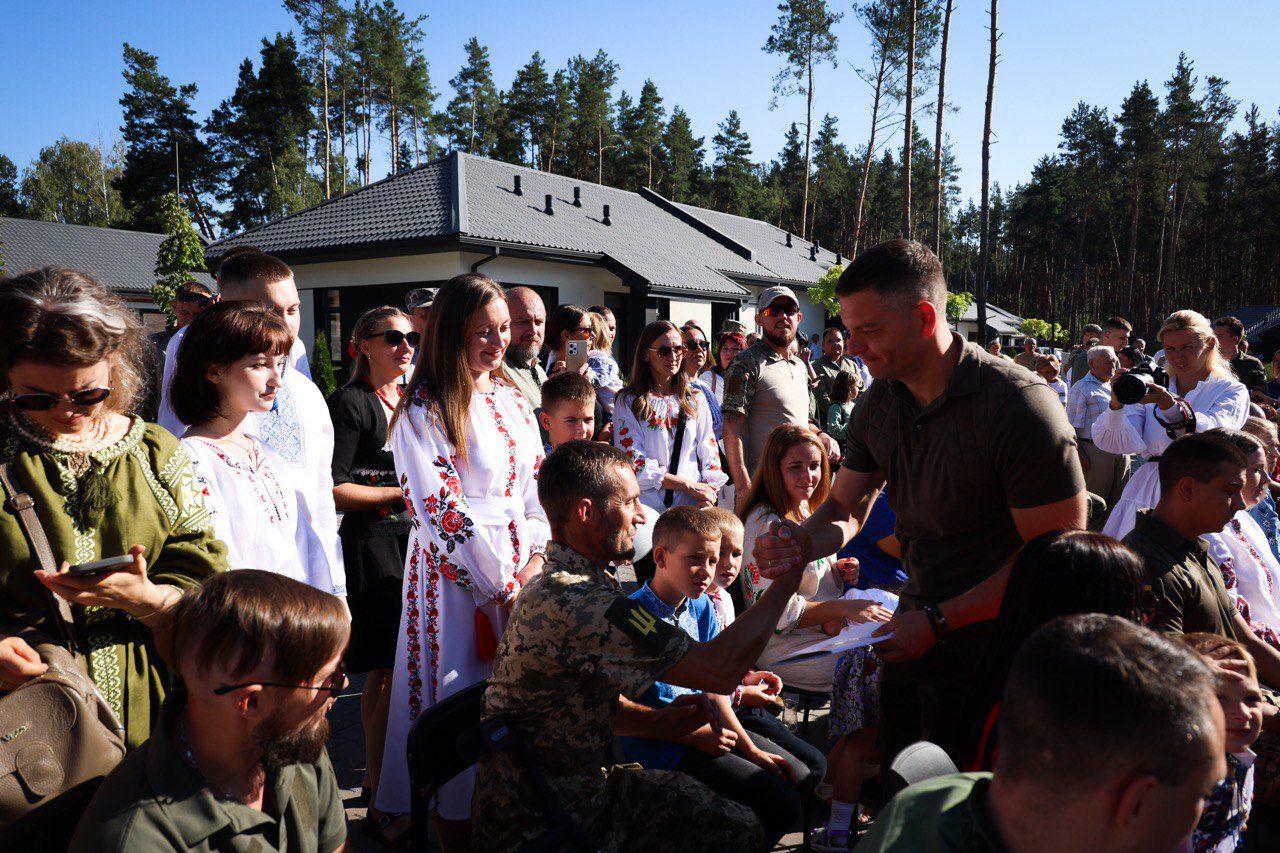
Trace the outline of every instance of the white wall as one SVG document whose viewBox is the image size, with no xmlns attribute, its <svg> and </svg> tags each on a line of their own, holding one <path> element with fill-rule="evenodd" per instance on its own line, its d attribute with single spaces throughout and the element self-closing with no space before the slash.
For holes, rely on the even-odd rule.
<svg viewBox="0 0 1280 853">
<path fill-rule="evenodd" d="M 669 299 L 669 315 L 670 321 L 681 327 L 687 320 L 693 320 L 709 335 L 714 335 L 716 331 L 712 329 L 712 307 L 710 302 L 703 302 Z"/>
<path fill-rule="evenodd" d="M 802 335 L 807 343 L 812 334 L 821 334 L 825 326 L 825 310 L 809 300 L 806 295 L 806 287 L 792 287 L 793 292 L 795 292 L 800 309 L 803 316 L 797 333 L 798 337 Z M 765 287 L 761 285 L 744 285 L 751 293 L 750 300 L 739 310 L 739 319 L 747 325 L 749 331 L 759 331 L 755 319 L 758 297 Z"/>
</svg>

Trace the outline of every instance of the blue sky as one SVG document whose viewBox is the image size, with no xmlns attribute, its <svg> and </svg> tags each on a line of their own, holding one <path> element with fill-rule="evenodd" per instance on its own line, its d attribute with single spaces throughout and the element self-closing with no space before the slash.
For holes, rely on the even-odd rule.
<svg viewBox="0 0 1280 853">
<path fill-rule="evenodd" d="M 776 156 L 788 123 L 804 119 L 803 99 L 795 96 L 770 111 L 771 81 L 779 60 L 760 49 L 777 14 L 772 0 L 659 0 L 630 4 L 560 0 L 441 2 L 400 0 L 407 13 L 426 14 L 426 47 L 435 89 L 447 100 L 447 82 L 462 62 L 464 41 L 475 34 L 489 49 L 497 81 L 503 88 L 535 49 L 557 68 L 573 55 L 604 49 L 621 65 L 620 86 L 635 94 L 647 76 L 656 82 L 667 106 L 682 105 L 707 143 L 730 108 L 739 110 L 759 161 Z M 1280 28 L 1280 3 L 1245 0 L 1231 17 L 1220 6 L 1184 0 L 1075 0 L 1071 3 L 1007 0 L 1002 5 L 991 177 L 1007 187 L 1026 179 L 1037 158 L 1055 149 L 1062 120 L 1079 99 L 1115 110 L 1136 80 L 1147 79 L 1159 96 L 1180 50 L 1189 53 L 1199 73 L 1225 77 L 1242 110 L 1255 101 L 1268 121 L 1276 121 L 1279 102 L 1273 41 Z M 6 24 L 5 69 L 0 78 L 0 150 L 21 168 L 58 136 L 111 141 L 120 122 L 121 45 L 125 40 L 160 56 L 161 70 L 176 82 L 196 82 L 200 90 L 196 105 L 201 118 L 232 91 L 239 61 L 257 54 L 260 37 L 293 28 L 292 19 L 271 0 L 63 2 L 0 0 Z M 946 118 L 958 162 L 962 198 L 978 197 L 987 53 L 987 4 L 978 0 L 956 0 L 947 91 L 958 112 Z M 851 13 L 839 26 L 840 68 L 823 67 L 815 86 L 815 124 L 823 111 L 838 116 L 842 139 L 853 148 L 866 141 L 871 94 L 852 69 L 868 64 L 868 38 Z"/>
</svg>

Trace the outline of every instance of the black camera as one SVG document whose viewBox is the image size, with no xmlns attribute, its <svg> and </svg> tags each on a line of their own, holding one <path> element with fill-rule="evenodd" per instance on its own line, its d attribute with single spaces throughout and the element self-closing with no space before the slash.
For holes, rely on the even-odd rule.
<svg viewBox="0 0 1280 853">
<path fill-rule="evenodd" d="M 1124 405 L 1136 404 L 1144 398 L 1156 384 L 1154 377 L 1148 374 L 1139 372 L 1130 372 L 1116 377 L 1112 387 L 1115 398 Z"/>
</svg>

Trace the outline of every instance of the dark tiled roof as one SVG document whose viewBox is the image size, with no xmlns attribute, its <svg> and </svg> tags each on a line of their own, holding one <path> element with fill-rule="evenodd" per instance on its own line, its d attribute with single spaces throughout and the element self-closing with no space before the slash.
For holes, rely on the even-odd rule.
<svg viewBox="0 0 1280 853">
<path fill-rule="evenodd" d="M 685 204 L 677 204 L 680 209 L 752 250 L 754 260 L 759 268 L 755 274 L 784 280 L 788 283 L 808 286 L 816 282 L 828 268 L 836 263 L 836 254 L 830 250 L 819 248 L 816 260 L 810 260 L 811 243 L 793 235 L 791 248 L 786 247 L 786 231 L 763 221 Z"/>
<path fill-rule="evenodd" d="M 0 217 L 0 236 L 6 271 L 13 274 L 44 266 L 60 266 L 74 268 L 91 274 L 116 291 L 129 294 L 149 294 L 155 280 L 154 272 L 157 252 L 166 235 L 161 234 L 30 220 Z M 195 278 L 210 287 L 214 286 L 212 278 L 201 271 Z"/>
</svg>

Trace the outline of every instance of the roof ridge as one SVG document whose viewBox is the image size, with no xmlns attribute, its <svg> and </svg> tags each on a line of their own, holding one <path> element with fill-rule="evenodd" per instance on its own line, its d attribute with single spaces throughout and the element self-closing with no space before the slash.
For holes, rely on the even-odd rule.
<svg viewBox="0 0 1280 853">
<path fill-rule="evenodd" d="M 713 225 L 688 212 L 658 193 L 648 188 L 641 188 L 638 193 L 641 198 L 650 202 L 706 236 L 749 262 L 755 262 L 754 251 L 750 246 L 736 240 Z"/>
</svg>

